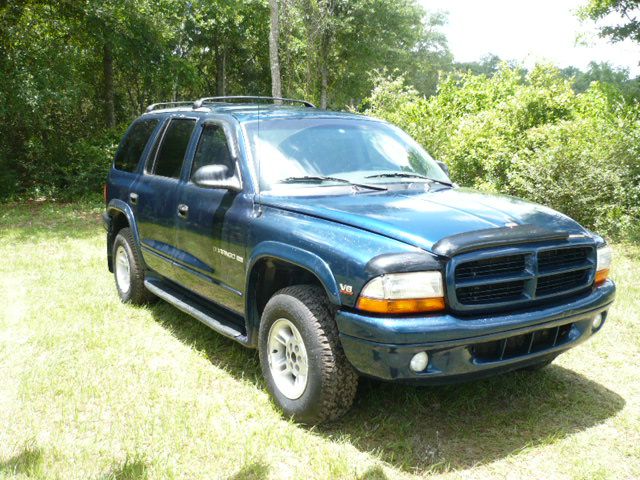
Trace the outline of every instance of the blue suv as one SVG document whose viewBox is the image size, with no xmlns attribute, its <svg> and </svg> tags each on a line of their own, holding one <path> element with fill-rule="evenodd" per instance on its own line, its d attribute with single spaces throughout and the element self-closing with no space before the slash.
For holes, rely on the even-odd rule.
<svg viewBox="0 0 640 480">
<path fill-rule="evenodd" d="M 468 380 L 521 368 L 540 369 L 602 328 L 616 291 L 608 275 L 612 253 L 603 239 L 559 212 L 507 196 L 488 195 L 452 184 L 445 165 L 436 161 L 403 131 L 383 121 L 354 114 L 323 111 L 304 101 L 258 97 L 210 97 L 191 102 L 152 105 L 130 127 L 117 152 L 105 191 L 108 265 L 122 301 L 139 304 L 158 296 L 223 335 L 257 350 L 269 393 L 285 414 L 309 425 L 336 418 L 351 408 L 360 375 L 386 380 L 433 384 Z"/>
</svg>

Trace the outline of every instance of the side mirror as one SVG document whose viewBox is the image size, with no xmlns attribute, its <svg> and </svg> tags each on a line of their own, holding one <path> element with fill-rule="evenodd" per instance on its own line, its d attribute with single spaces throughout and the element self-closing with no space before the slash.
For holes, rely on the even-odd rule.
<svg viewBox="0 0 640 480">
<path fill-rule="evenodd" d="M 241 190 L 240 180 L 236 176 L 228 177 L 228 167 L 224 165 L 219 165 L 206 165 L 200 168 L 193 174 L 192 181 L 197 185 L 202 187 L 220 189 L 224 189 L 237 191 Z"/>
<path fill-rule="evenodd" d="M 443 162 L 441 161 L 436 161 L 437 163 L 447 176 L 448 177 L 450 178 L 450 174 L 448 166 Z"/>
</svg>

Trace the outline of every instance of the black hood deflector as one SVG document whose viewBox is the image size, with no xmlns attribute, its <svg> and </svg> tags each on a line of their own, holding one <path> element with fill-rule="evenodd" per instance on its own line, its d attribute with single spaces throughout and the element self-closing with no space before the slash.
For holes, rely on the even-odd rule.
<svg viewBox="0 0 640 480">
<path fill-rule="evenodd" d="M 433 252 L 444 257 L 450 257 L 462 253 L 487 248 L 526 243 L 549 241 L 563 241 L 567 240 L 569 236 L 569 232 L 560 230 L 553 230 L 538 226 L 530 225 L 517 225 L 512 227 L 492 228 L 462 233 L 443 238 L 434 244 L 433 248 Z"/>
</svg>

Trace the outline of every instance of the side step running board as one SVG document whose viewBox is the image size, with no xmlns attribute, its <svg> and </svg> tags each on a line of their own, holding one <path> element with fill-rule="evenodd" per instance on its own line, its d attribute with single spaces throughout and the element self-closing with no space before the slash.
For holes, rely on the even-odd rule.
<svg viewBox="0 0 640 480">
<path fill-rule="evenodd" d="M 198 320 L 215 331 L 227 337 L 244 344 L 248 343 L 247 336 L 229 322 L 214 317 L 212 313 L 206 310 L 186 296 L 158 281 L 153 281 L 146 279 L 144 282 L 145 287 L 155 295 Z"/>
</svg>

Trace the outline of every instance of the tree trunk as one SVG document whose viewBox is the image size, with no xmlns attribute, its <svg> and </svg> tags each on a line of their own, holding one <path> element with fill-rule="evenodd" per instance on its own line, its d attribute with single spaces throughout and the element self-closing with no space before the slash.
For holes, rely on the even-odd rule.
<svg viewBox="0 0 640 480">
<path fill-rule="evenodd" d="M 226 96 L 226 49 L 223 45 L 222 47 L 218 46 L 216 49 L 216 96 Z"/>
<path fill-rule="evenodd" d="M 103 48 L 103 71 L 104 89 L 105 119 L 107 127 L 112 128 L 116 126 L 115 113 L 114 86 L 113 83 L 113 55 L 111 46 L 109 44 L 105 44 Z"/>
<path fill-rule="evenodd" d="M 269 43 L 270 63 L 272 86 L 272 97 L 282 97 L 281 76 L 280 72 L 279 51 L 279 0 L 269 0 L 270 8 L 270 30 Z"/>
<path fill-rule="evenodd" d="M 320 100 L 320 109 L 326 109 L 328 105 L 328 75 L 329 77 L 328 67 L 330 43 L 330 32 L 326 28 L 322 35 L 320 58 L 321 91 Z"/>
</svg>

